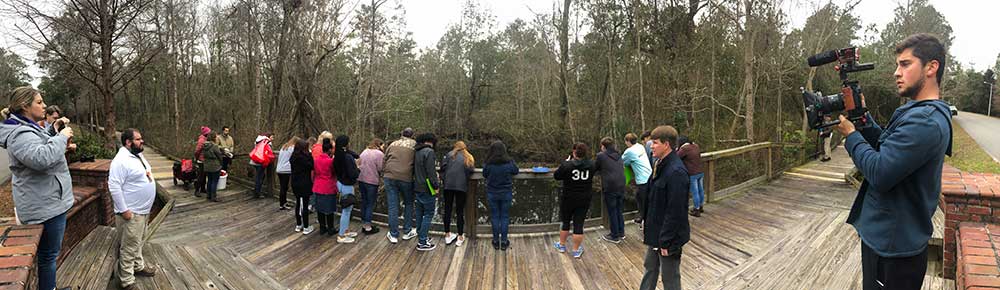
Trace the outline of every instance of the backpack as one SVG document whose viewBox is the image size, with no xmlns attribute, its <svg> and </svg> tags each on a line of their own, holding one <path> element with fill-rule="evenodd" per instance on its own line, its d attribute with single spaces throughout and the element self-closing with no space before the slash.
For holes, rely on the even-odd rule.
<svg viewBox="0 0 1000 290">
<path fill-rule="evenodd" d="M 253 149 L 250 154 L 250 159 L 254 162 L 262 165 L 267 166 L 273 161 L 274 157 L 273 151 L 269 145 L 269 139 L 264 139 L 257 143 Z"/>
</svg>

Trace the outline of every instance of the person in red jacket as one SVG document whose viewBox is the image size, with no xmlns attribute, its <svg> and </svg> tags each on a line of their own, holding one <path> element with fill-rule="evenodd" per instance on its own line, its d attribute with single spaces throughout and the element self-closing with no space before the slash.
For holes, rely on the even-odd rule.
<svg viewBox="0 0 1000 290">
<path fill-rule="evenodd" d="M 693 216 L 700 217 L 703 212 L 704 214 L 703 205 L 706 202 L 703 183 L 704 174 L 703 169 L 703 163 L 700 156 L 701 152 L 700 146 L 694 142 L 689 140 L 688 136 L 680 136 L 678 139 L 679 148 L 678 149 L 678 154 L 688 172 L 690 183 L 690 192 L 692 196 L 694 206 L 688 213 Z"/>
<path fill-rule="evenodd" d="M 197 176 L 195 184 L 195 190 L 194 195 L 199 198 L 201 192 L 207 192 L 207 187 L 206 176 L 203 167 L 204 155 L 203 153 L 204 145 L 207 140 L 207 136 L 211 131 L 210 127 L 202 126 L 200 129 L 200 134 L 197 140 L 194 155 L 194 159 L 196 166 Z"/>
<path fill-rule="evenodd" d="M 313 183 L 312 189 L 316 196 L 317 200 L 315 206 L 320 227 L 320 234 L 334 235 L 340 231 L 334 225 L 334 219 L 337 207 L 337 197 L 338 191 L 336 173 L 334 172 L 333 161 L 334 145 L 332 140 L 328 139 L 323 139 L 322 144 L 322 154 L 317 155 L 314 160 Z"/>
</svg>

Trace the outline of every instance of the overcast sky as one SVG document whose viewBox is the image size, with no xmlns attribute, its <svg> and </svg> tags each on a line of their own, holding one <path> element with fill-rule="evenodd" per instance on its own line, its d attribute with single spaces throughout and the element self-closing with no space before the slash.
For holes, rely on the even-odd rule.
<svg viewBox="0 0 1000 290">
<path fill-rule="evenodd" d="M 967 66 L 971 65 L 978 70 L 982 70 L 994 64 L 1000 51 L 1000 41 L 998 37 L 996 21 L 1000 7 L 1000 1 L 992 0 L 929 0 L 946 18 L 953 29 L 954 42 L 950 50 L 957 60 Z M 467 0 L 399 0 L 406 10 L 407 24 L 420 48 L 433 46 L 443 34 L 447 26 L 460 20 L 462 5 Z M 550 13 L 558 0 L 480 0 L 481 4 L 495 15 L 498 30 L 516 18 L 529 19 L 535 17 L 533 13 Z M 864 27 L 875 23 L 880 30 L 893 18 L 893 10 L 901 0 L 863 0 L 853 13 L 861 18 Z M 781 5 L 790 16 L 789 22 L 791 27 L 801 27 L 817 5 L 812 2 L 826 3 L 827 0 L 783 0 Z M 0 22 L 0 46 L 6 47 L 16 52 L 34 67 L 34 51 L 18 43 L 12 36 L 15 32 L 9 19 L 3 18 Z M 33 67 L 30 73 L 33 77 L 39 77 L 43 74 Z M 846 0 L 832 0 L 841 5 Z"/>
</svg>

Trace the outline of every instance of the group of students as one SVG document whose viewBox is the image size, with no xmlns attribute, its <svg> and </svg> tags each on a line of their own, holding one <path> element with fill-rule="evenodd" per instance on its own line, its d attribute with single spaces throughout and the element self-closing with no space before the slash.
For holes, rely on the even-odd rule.
<svg viewBox="0 0 1000 290">
<path fill-rule="evenodd" d="M 276 169 L 280 182 L 279 209 L 288 209 L 286 196 L 289 188 L 295 196 L 295 231 L 306 235 L 315 231 L 309 220 L 310 212 L 316 212 L 320 234 L 337 235 L 337 243 L 354 243 L 358 233 L 348 230 L 353 206 L 360 204 L 362 225 L 361 232 L 372 236 L 381 230 L 371 223 L 380 183 L 385 189 L 389 217 L 399 217 L 401 202 L 403 211 L 403 223 L 401 232 L 398 218 L 389 218 L 386 239 L 391 243 L 418 238 L 417 250 L 426 251 L 435 249 L 436 245 L 428 235 L 437 202 L 437 192 L 441 192 L 444 197 L 445 244 L 464 245 L 464 211 L 469 185 L 468 181 L 475 167 L 475 160 L 463 141 L 458 141 L 439 164 L 434 149 L 438 141 L 434 133 L 424 133 L 416 136 L 413 129 L 408 128 L 402 131 L 400 138 L 387 146 L 378 138 L 371 140 L 361 155 L 349 149 L 350 138 L 344 134 L 334 138 L 331 132 L 323 132 L 316 138 L 304 139 L 293 137 L 281 146 L 277 154 Z M 512 197 L 512 180 L 519 170 L 507 153 L 503 143 L 498 142 L 491 148 L 484 174 L 488 180 L 487 191 L 493 212 L 494 230 L 494 248 L 505 249 L 509 246 L 506 227 L 509 222 L 508 210 Z M 271 142 L 269 134 L 262 134 L 256 142 Z M 456 232 L 450 231 L 453 211 L 456 219 Z M 337 213 L 341 214 L 339 224 L 333 223 Z M 355 194 L 355 185 L 360 194 L 360 199 Z"/>
<path fill-rule="evenodd" d="M 470 178 L 475 169 L 475 159 L 464 142 L 458 140 L 437 166 L 435 150 L 438 141 L 432 132 L 414 136 L 414 129 L 407 128 L 401 132 L 400 138 L 387 146 L 378 138 L 371 140 L 361 155 L 349 149 L 349 136 L 341 135 L 334 139 L 331 132 L 323 132 L 317 138 L 303 139 L 293 136 L 279 148 L 275 170 L 280 180 L 279 209 L 288 210 L 287 194 L 290 189 L 295 196 L 295 231 L 310 234 L 315 230 L 309 223 L 309 213 L 317 213 L 320 233 L 337 237 L 338 243 L 354 243 L 358 233 L 348 230 L 351 213 L 355 205 L 360 203 L 362 226 L 361 232 L 367 235 L 377 234 L 380 229 L 371 223 L 380 185 L 384 187 L 389 217 L 400 217 L 401 202 L 403 222 L 400 230 L 399 218 L 389 218 L 386 239 L 391 243 L 418 238 L 417 250 L 433 250 L 436 246 L 428 234 L 437 201 L 437 191 L 443 194 L 444 244 L 460 246 L 464 243 L 464 212 Z M 583 227 L 592 198 L 593 177 L 601 173 L 601 186 L 610 222 L 610 232 L 601 237 L 608 242 L 619 243 L 625 238 L 623 213 L 625 186 L 634 179 L 640 216 L 637 221 L 641 226 L 648 209 L 648 184 L 658 159 L 652 153 L 651 130 L 642 135 L 644 146 L 632 132 L 624 137 L 628 147 L 623 154 L 618 151 L 615 140 L 607 136 L 600 141 L 600 152 L 592 159 L 590 147 L 584 143 L 574 143 L 570 154 L 554 173 L 554 178 L 563 182 L 560 198 L 561 239 L 553 246 L 560 252 L 570 251 L 576 259 L 582 256 Z M 520 171 L 503 142 L 495 141 L 489 148 L 482 172 L 484 177 L 493 236 L 492 244 L 496 250 L 509 249 L 509 213 L 513 197 L 513 178 Z M 687 213 L 700 217 L 704 197 L 699 146 L 681 135 L 677 141 L 677 154 L 684 164 L 695 206 Z M 271 134 L 265 133 L 257 137 L 256 142 L 271 142 Z M 255 192 L 259 192 L 262 178 L 257 178 Z M 340 213 L 339 225 L 332 220 Z M 456 222 L 455 232 L 451 227 L 453 217 Z M 361 198 L 355 196 L 355 185 Z M 263 166 L 256 165 L 260 174 Z M 572 233 L 572 246 L 568 242 Z"/>
</svg>

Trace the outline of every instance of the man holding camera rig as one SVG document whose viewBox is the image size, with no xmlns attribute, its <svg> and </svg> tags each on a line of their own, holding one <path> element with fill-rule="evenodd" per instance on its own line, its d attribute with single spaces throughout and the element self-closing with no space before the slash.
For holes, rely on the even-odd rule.
<svg viewBox="0 0 1000 290">
<path fill-rule="evenodd" d="M 855 124 L 841 115 L 836 130 L 846 137 L 845 147 L 856 166 L 865 177 L 846 222 L 855 227 L 861 238 L 863 289 L 920 289 L 927 266 L 927 243 L 933 230 L 932 217 L 938 204 L 944 155 L 951 155 L 951 122 L 948 104 L 941 100 L 939 87 L 945 66 L 945 48 L 937 38 L 928 34 L 916 34 L 907 38 L 895 47 L 897 69 L 894 74 L 899 95 L 911 99 L 896 110 L 884 129 L 868 117 L 870 125 L 856 129 Z"/>
</svg>

